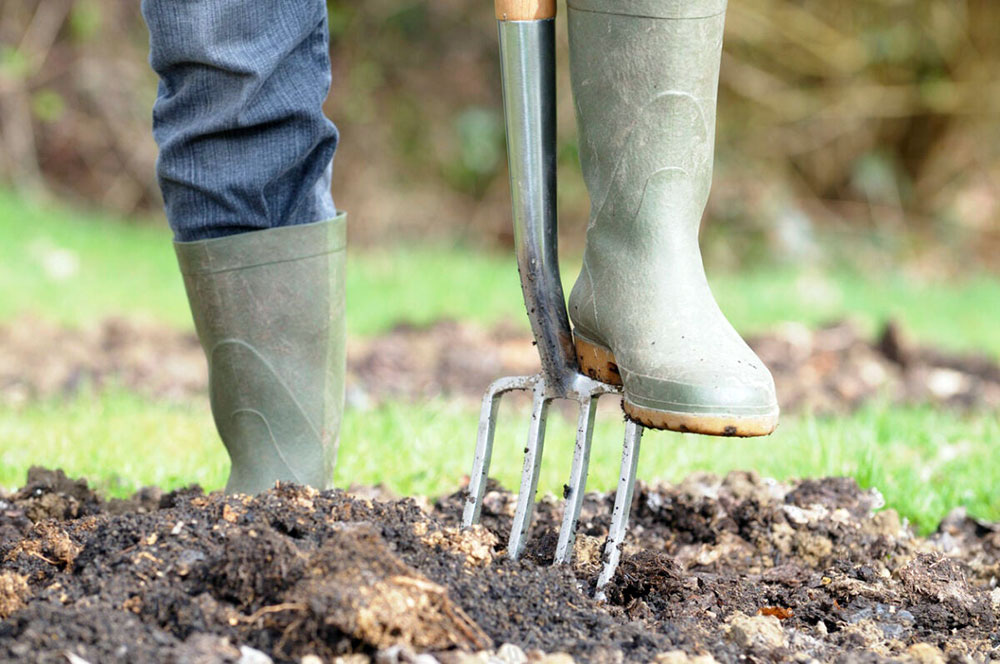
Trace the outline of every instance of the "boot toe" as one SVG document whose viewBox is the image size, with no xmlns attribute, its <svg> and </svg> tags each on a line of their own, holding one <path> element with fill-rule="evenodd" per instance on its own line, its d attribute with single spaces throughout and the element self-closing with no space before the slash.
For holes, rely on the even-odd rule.
<svg viewBox="0 0 1000 664">
<path fill-rule="evenodd" d="M 773 380 L 767 370 L 761 366 L 750 371 L 698 370 L 683 370 L 665 371 L 655 376 L 622 370 L 626 413 L 641 423 L 650 427 L 717 435 L 733 435 L 742 436 L 765 435 L 775 428 L 779 412 Z"/>
</svg>

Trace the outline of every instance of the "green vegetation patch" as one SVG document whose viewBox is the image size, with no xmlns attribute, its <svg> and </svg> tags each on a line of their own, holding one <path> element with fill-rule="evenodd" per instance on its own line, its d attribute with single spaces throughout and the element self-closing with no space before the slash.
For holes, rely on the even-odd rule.
<svg viewBox="0 0 1000 664">
<path fill-rule="evenodd" d="M 934 528 L 949 509 L 962 505 L 981 518 L 1000 520 L 1000 465 L 991 462 L 1000 433 L 1000 423 L 993 414 L 962 415 L 925 408 L 888 408 L 876 403 L 852 415 L 840 417 L 785 416 L 776 434 L 762 439 L 728 439 L 650 431 L 643 438 L 639 469 L 640 479 L 678 481 L 696 471 L 719 473 L 749 469 L 777 479 L 842 475 L 855 477 L 863 487 L 878 487 L 889 504 L 925 532 Z M 30 465 L 64 468 L 70 475 L 87 477 L 111 495 L 123 496 L 143 485 L 156 485 L 168 490 L 196 482 L 208 489 L 222 488 L 229 463 L 215 433 L 207 405 L 167 405 L 114 390 L 97 395 L 83 394 L 68 401 L 53 400 L 19 409 L 0 408 L 0 485 L 11 487 L 21 484 Z M 369 411 L 347 410 L 335 480 L 337 487 L 381 484 L 402 495 L 439 495 L 458 489 L 471 469 L 478 410 L 466 404 L 438 400 L 422 404 L 387 404 Z M 621 413 L 609 399 L 598 415 L 588 489 L 610 491 L 617 483 L 623 427 Z M 528 415 L 524 408 L 512 403 L 502 407 L 491 474 L 512 491 L 518 486 Z M 575 418 L 554 409 L 550 416 L 539 492 L 561 495 L 573 452 Z"/>
</svg>

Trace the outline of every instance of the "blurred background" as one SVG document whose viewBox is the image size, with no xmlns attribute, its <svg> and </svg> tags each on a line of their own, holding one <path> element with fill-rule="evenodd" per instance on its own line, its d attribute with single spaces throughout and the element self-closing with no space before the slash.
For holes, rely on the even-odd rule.
<svg viewBox="0 0 1000 664">
<path fill-rule="evenodd" d="M 880 487 L 925 527 L 957 504 L 998 519 L 1000 501 L 990 489 L 1000 477 L 1000 469 L 983 470 L 998 431 L 1000 325 L 1000 4 L 992 0 L 730 0 L 721 77 L 715 183 L 701 237 L 714 290 L 728 315 L 776 371 L 787 417 L 779 436 L 760 446 L 670 436 L 671 445 L 649 446 L 647 478 L 678 479 L 689 471 L 752 468 L 774 475 L 847 474 Z M 204 372 L 171 251 L 154 172 L 156 150 L 149 127 L 157 79 L 146 64 L 148 40 L 137 2 L 114 0 L 7 0 L 0 10 L 0 484 L 15 485 L 32 462 L 64 466 L 120 493 L 145 483 L 222 485 L 227 466 L 204 406 Z M 533 361 L 514 271 L 495 27 L 489 5 L 450 0 L 329 0 L 333 86 L 326 108 L 343 135 L 335 162 L 334 197 L 350 215 L 349 319 L 352 381 L 344 446 L 412 448 L 416 461 L 391 470 L 343 452 L 338 484 L 384 481 L 397 491 L 439 493 L 461 483 L 475 428 L 475 400 L 491 377 Z M 564 1 L 559 20 L 559 140 L 561 237 L 568 283 L 576 274 L 589 204 L 581 178 L 568 74 Z M 614 482 L 617 417 L 607 427 L 607 467 L 594 486 Z M 498 476 L 512 484 L 519 467 L 515 448 Z M 798 452 L 780 460 L 766 448 L 777 443 Z M 548 488 L 559 487 L 564 468 L 553 464 Z M 458 460 L 425 470 L 435 454 Z M 150 454 L 146 459 L 120 453 L 137 445 Z M 920 487 L 937 483 L 945 488 L 922 498 Z"/>
<path fill-rule="evenodd" d="M 813 259 L 816 234 L 825 230 L 875 237 L 910 256 L 951 267 L 988 264 L 1000 245 L 1000 122 L 1000 84 L 994 75 L 1000 58 L 1000 5 L 989 0 L 863 0 L 835 3 L 805 0 L 733 0 L 729 11 L 721 81 L 716 181 L 706 231 L 711 249 L 730 261 L 776 256 L 784 260 Z M 457 1 L 330 0 L 334 84 L 326 110 L 343 131 L 335 191 L 339 204 L 354 216 L 353 239 L 370 245 L 389 238 L 436 236 L 504 247 L 511 244 L 495 30 L 482 4 Z M 147 39 L 137 3 L 106 0 L 26 0 L 3 3 L 0 62 L 3 137 L 0 179 L 20 191 L 48 191 L 86 205 L 126 215 L 159 216 L 160 201 L 154 175 L 156 149 L 148 130 L 156 80 L 146 63 Z M 569 88 L 564 13 L 560 22 L 560 149 L 562 219 L 568 248 L 578 247 L 588 204 L 579 174 L 575 125 Z"/>
</svg>

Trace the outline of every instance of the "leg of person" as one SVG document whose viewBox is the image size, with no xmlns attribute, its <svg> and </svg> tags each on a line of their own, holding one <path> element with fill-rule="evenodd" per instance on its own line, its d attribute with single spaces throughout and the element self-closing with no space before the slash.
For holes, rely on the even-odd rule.
<svg viewBox="0 0 1000 664">
<path fill-rule="evenodd" d="M 754 436 L 770 433 L 777 425 L 778 409 L 772 375 L 720 312 L 707 283 L 698 242 L 699 228 L 711 185 L 715 134 L 715 115 L 726 0 L 569 0 L 571 76 L 580 134 L 581 161 L 592 204 L 582 270 L 569 300 L 580 367 L 594 378 L 623 386 L 625 413 L 644 426 L 718 435 Z"/>
<path fill-rule="evenodd" d="M 338 441 L 344 391 L 344 276 L 345 216 L 336 210 L 329 188 L 338 133 L 321 109 L 330 84 L 326 6 L 322 0 L 188 0 L 143 0 L 142 10 L 150 31 L 150 63 L 161 79 L 153 114 L 153 130 L 160 149 L 157 171 L 197 332 L 208 359 L 211 403 L 216 425 L 233 463 L 226 491 L 256 493 L 279 481 L 293 481 L 325 489 L 330 484 Z"/>
</svg>

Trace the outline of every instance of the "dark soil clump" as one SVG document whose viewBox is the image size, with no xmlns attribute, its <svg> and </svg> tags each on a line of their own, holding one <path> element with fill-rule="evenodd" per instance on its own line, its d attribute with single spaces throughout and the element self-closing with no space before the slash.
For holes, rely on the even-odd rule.
<svg viewBox="0 0 1000 664">
<path fill-rule="evenodd" d="M 129 501 L 105 502 L 80 481 L 36 468 L 22 490 L 1 498 L 0 518 L 0 661 L 75 662 L 448 662 L 533 661 L 568 662 L 915 661 L 986 661 L 999 653 L 1000 529 L 953 512 L 931 538 L 916 538 L 874 492 L 861 491 L 853 481 L 835 478 L 785 485 L 744 473 L 690 478 L 678 486 L 637 487 L 631 529 L 605 605 L 591 599 L 613 497 L 587 494 L 572 566 L 550 566 L 562 503 L 542 501 L 524 560 L 512 562 L 502 555 L 515 497 L 492 486 L 484 507 L 482 528 L 458 529 L 462 492 L 441 499 L 426 512 L 410 499 L 389 501 L 283 485 L 255 498 L 187 490 L 164 495 L 146 490 Z"/>
</svg>

